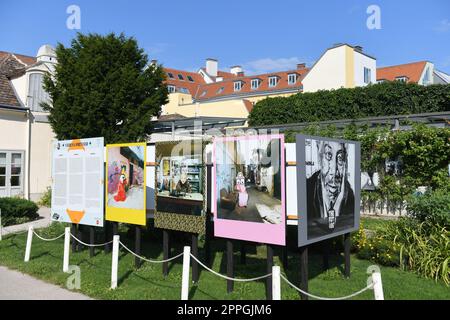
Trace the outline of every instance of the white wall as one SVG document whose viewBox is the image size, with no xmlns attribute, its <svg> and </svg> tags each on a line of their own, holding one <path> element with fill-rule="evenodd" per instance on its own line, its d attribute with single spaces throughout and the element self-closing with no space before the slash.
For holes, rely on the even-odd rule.
<svg viewBox="0 0 450 320">
<path fill-rule="evenodd" d="M 340 46 L 340 47 L 329 49 L 325 53 L 316 63 L 302 81 L 304 92 L 314 92 L 320 90 L 327 90 L 345 87 L 346 81 L 346 61 L 345 50 L 346 46 Z"/>
<path fill-rule="evenodd" d="M 368 85 L 364 83 L 364 67 L 369 68 L 371 71 L 371 83 L 376 83 L 376 60 L 367 56 L 356 51 L 354 51 L 354 75 L 355 87 L 358 86 L 364 86 Z"/>
</svg>

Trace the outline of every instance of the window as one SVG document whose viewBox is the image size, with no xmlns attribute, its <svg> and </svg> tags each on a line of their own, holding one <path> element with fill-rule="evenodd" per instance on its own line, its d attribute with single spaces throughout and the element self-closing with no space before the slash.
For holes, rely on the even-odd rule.
<svg viewBox="0 0 450 320">
<path fill-rule="evenodd" d="M 189 90 L 187 88 L 181 87 L 179 88 L 179 92 L 187 94 L 189 94 Z"/>
<path fill-rule="evenodd" d="M 377 80 L 377 83 L 382 83 L 386 82 L 386 79 L 381 79 Z"/>
<path fill-rule="evenodd" d="M 270 77 L 269 78 L 269 87 L 275 87 L 277 85 L 278 81 L 278 77 L 274 76 Z"/>
<path fill-rule="evenodd" d="M 172 85 L 168 85 L 168 92 L 170 93 L 174 93 L 176 91 L 176 87 Z"/>
<path fill-rule="evenodd" d="M 396 81 L 405 82 L 409 81 L 407 80 L 409 79 L 405 76 L 399 76 L 401 77 L 396 77 Z"/>
<path fill-rule="evenodd" d="M 193 78 L 192 77 L 188 75 L 187 77 L 190 82 L 194 82 Z"/>
<path fill-rule="evenodd" d="M 426 85 L 430 83 L 431 83 L 430 74 L 430 68 L 427 68 L 424 75 L 423 80 L 423 84 Z"/>
<path fill-rule="evenodd" d="M 364 67 L 364 83 L 367 84 L 371 83 L 371 69 Z"/>
<path fill-rule="evenodd" d="M 224 87 L 220 87 L 217 91 L 217 94 L 221 94 L 224 90 Z"/>
<path fill-rule="evenodd" d="M 234 91 L 240 91 L 242 87 L 242 81 L 238 81 L 234 82 Z"/>
<path fill-rule="evenodd" d="M 289 74 L 288 77 L 288 84 L 291 85 L 295 84 L 297 80 L 297 74 Z"/>
<path fill-rule="evenodd" d="M 261 81 L 260 79 L 252 79 L 251 82 L 251 89 L 253 89 L 254 90 L 259 88 Z"/>
<path fill-rule="evenodd" d="M 178 74 L 179 81 L 180 80 L 184 80 L 183 76 L 180 74 Z"/>
<path fill-rule="evenodd" d="M 173 74 L 169 72 L 170 73 L 167 73 L 169 78 L 173 78 L 172 79 L 174 78 Z"/>
<path fill-rule="evenodd" d="M 43 74 L 39 73 L 30 74 L 29 81 L 29 90 L 28 94 L 29 102 L 29 106 L 33 112 L 34 111 L 42 112 L 43 110 L 40 104 L 44 102 L 50 102 L 49 96 L 47 92 L 43 88 Z"/>
<path fill-rule="evenodd" d="M 208 90 L 204 90 L 201 94 L 200 97 L 202 97 L 206 95 L 207 91 Z"/>
</svg>

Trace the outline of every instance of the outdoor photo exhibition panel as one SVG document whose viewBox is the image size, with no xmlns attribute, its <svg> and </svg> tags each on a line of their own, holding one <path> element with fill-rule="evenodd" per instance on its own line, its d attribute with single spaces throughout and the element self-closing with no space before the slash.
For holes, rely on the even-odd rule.
<svg viewBox="0 0 450 320">
<path fill-rule="evenodd" d="M 155 143 L 156 176 L 156 194 L 155 227 L 165 229 L 201 234 L 205 234 L 206 210 L 206 174 L 204 158 L 205 144 L 201 139 L 196 139 L 192 140 L 187 140 L 164 142 Z"/>
<path fill-rule="evenodd" d="M 213 201 L 214 223 L 214 235 L 219 237 L 279 245 L 285 245 L 286 214 L 285 209 L 285 170 L 284 135 L 249 135 L 238 137 L 219 137 L 214 139 L 213 154 L 214 158 L 213 163 L 214 178 L 213 185 L 215 189 Z"/>
<path fill-rule="evenodd" d="M 146 151 L 147 156 L 146 157 L 146 204 L 147 218 L 152 217 L 155 207 L 155 178 L 156 180 L 155 171 L 155 145 L 147 144 Z"/>
<path fill-rule="evenodd" d="M 360 143 L 352 141 L 331 139 L 327 138 L 301 135 L 296 135 L 297 162 L 298 206 L 299 213 L 298 222 L 298 247 L 303 246 L 357 230 L 359 226 L 360 212 Z"/>
<path fill-rule="evenodd" d="M 52 186 L 51 217 L 53 221 L 67 222 L 71 223 L 102 227 L 103 223 L 104 180 L 103 176 L 104 168 L 104 138 L 92 138 L 88 139 L 80 139 L 60 141 L 53 142 L 53 156 L 52 173 L 53 181 Z"/>
<path fill-rule="evenodd" d="M 107 170 L 106 181 L 107 185 L 106 190 L 106 219 L 110 221 L 140 225 L 146 225 L 146 143 L 130 143 L 126 144 L 119 144 L 107 145 L 107 149 L 106 170 Z"/>
</svg>

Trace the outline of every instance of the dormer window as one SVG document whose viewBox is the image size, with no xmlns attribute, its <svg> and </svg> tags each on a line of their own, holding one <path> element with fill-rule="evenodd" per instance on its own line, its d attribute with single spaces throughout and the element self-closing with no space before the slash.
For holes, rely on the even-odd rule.
<svg viewBox="0 0 450 320">
<path fill-rule="evenodd" d="M 409 79 L 405 76 L 399 76 L 401 77 L 396 77 L 395 80 L 401 82 L 405 82 L 405 84 L 408 80 Z"/>
<path fill-rule="evenodd" d="M 170 93 L 174 93 L 176 91 L 176 87 L 172 85 L 168 85 L 168 92 Z"/>
<path fill-rule="evenodd" d="M 269 87 L 273 87 L 277 86 L 278 82 L 278 77 L 276 76 L 273 76 L 269 77 Z"/>
<path fill-rule="evenodd" d="M 297 74 L 293 73 L 295 74 L 289 74 L 288 77 L 288 84 L 290 85 L 294 85 L 297 81 Z"/>
<path fill-rule="evenodd" d="M 200 97 L 204 97 L 207 93 L 207 90 L 205 90 L 201 93 Z"/>
<path fill-rule="evenodd" d="M 189 75 L 188 74 L 187 78 L 190 82 L 194 82 L 193 78 Z"/>
<path fill-rule="evenodd" d="M 32 111 L 42 112 L 44 111 L 41 106 L 41 103 L 49 103 L 50 99 L 48 93 L 44 90 L 43 85 L 43 79 L 44 75 L 41 73 L 33 73 L 29 75 L 28 94 L 28 105 Z"/>
<path fill-rule="evenodd" d="M 251 82 L 251 89 L 254 90 L 258 89 L 261 83 L 261 80 L 259 79 L 252 79 Z"/>
<path fill-rule="evenodd" d="M 217 91 L 217 94 L 221 94 L 224 90 L 224 87 L 220 87 Z"/>
<path fill-rule="evenodd" d="M 180 74 L 178 74 L 178 79 L 180 80 L 184 80 L 183 76 Z"/>
<path fill-rule="evenodd" d="M 386 82 L 386 79 L 379 79 L 378 78 L 377 83 L 382 83 Z"/>
<path fill-rule="evenodd" d="M 189 94 L 189 92 L 187 88 L 181 87 L 179 88 L 179 92 L 187 94 Z"/>
<path fill-rule="evenodd" d="M 242 81 L 235 81 L 234 84 L 234 91 L 241 91 L 242 87 Z"/>
<path fill-rule="evenodd" d="M 173 79 L 174 78 L 173 74 L 169 72 L 170 73 L 167 73 L 169 78 Z"/>
</svg>

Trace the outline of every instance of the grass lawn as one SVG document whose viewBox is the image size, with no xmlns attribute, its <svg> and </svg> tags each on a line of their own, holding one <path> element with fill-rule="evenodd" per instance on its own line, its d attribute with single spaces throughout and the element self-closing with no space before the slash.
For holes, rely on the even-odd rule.
<svg viewBox="0 0 450 320">
<path fill-rule="evenodd" d="M 115 290 L 110 290 L 111 264 L 111 255 L 98 250 L 93 258 L 89 258 L 89 250 L 70 254 L 70 264 L 81 266 L 81 292 L 96 299 L 180 299 L 181 283 L 182 257 L 169 264 L 170 274 L 165 280 L 162 274 L 162 264 L 144 263 L 137 271 L 134 267 L 134 257 L 122 248 L 119 257 L 119 287 Z M 43 242 L 34 236 L 30 262 L 23 263 L 26 240 L 26 234 L 6 236 L 0 243 L 0 264 L 47 281 L 64 287 L 69 275 L 62 272 L 63 252 L 63 238 L 52 242 Z M 366 271 L 368 266 L 372 265 L 371 261 L 360 260 L 352 256 L 351 263 L 351 279 L 346 279 L 342 276 L 343 264 L 343 257 L 337 254 L 330 256 L 330 269 L 322 271 L 322 258 L 313 248 L 310 252 L 309 261 L 309 289 L 312 294 L 328 297 L 334 297 L 348 295 L 366 286 L 367 275 Z M 385 299 L 450 299 L 450 290 L 442 283 L 420 277 L 413 273 L 387 267 L 381 267 Z M 228 295 L 226 291 L 226 281 L 201 268 L 199 285 L 190 285 L 190 299 L 223 299 L 227 300 L 252 299 L 265 299 L 265 280 L 247 283 L 236 282 L 234 292 Z M 235 245 L 235 277 L 250 278 L 266 274 L 266 266 L 264 258 L 266 254 L 265 246 L 253 246 L 247 248 L 247 261 L 245 266 L 240 264 L 238 245 Z M 143 234 L 142 255 L 152 259 L 162 259 L 162 242 L 157 232 Z M 226 256 L 222 254 L 225 248 L 225 241 L 215 239 L 212 243 L 211 264 L 213 269 L 226 275 Z M 289 252 L 288 269 L 282 267 L 282 270 L 294 284 L 299 284 L 299 261 L 297 252 Z M 63 232 L 63 224 L 55 224 L 50 227 L 36 231 L 45 237 L 57 236 Z M 299 299 L 299 294 L 282 281 L 282 299 Z M 127 238 L 126 229 L 121 229 L 121 239 L 129 248 L 133 250 L 133 237 Z M 182 252 L 183 243 L 174 241 L 172 255 Z M 373 290 L 369 290 L 354 299 L 373 299 Z M 205 261 L 204 252 L 200 246 L 200 260 Z M 277 254 L 274 261 L 278 265 L 282 265 Z M 98 243 L 102 242 L 100 234 Z"/>
<path fill-rule="evenodd" d="M 361 225 L 366 229 L 376 231 L 377 229 L 381 229 L 388 224 L 389 224 L 389 222 L 393 220 L 392 218 L 388 219 L 381 218 L 377 217 L 361 217 L 360 220 Z"/>
</svg>

